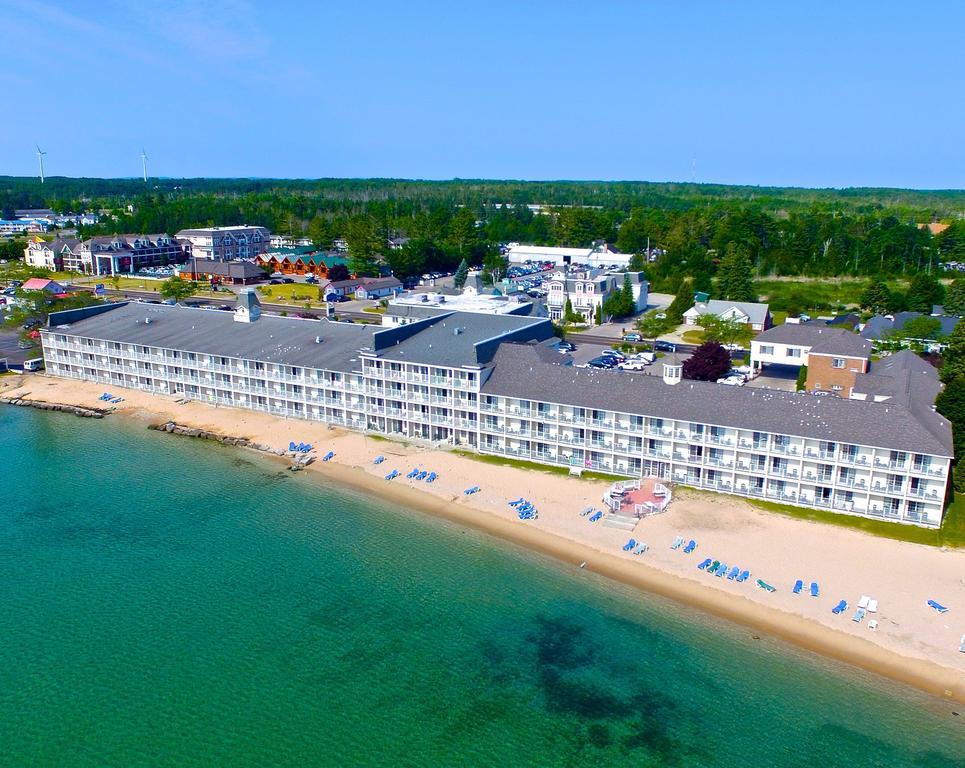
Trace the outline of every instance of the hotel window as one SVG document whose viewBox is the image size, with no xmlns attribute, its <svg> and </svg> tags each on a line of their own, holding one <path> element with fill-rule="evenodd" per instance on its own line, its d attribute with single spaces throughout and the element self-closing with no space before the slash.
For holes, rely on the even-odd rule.
<svg viewBox="0 0 965 768">
<path fill-rule="evenodd" d="M 845 366 L 845 360 L 842 358 L 832 358 L 832 368 L 839 369 L 843 369 Z"/>
<path fill-rule="evenodd" d="M 801 350 L 798 348 L 788 348 L 786 351 L 786 356 L 790 358 L 799 358 L 801 354 Z"/>
<path fill-rule="evenodd" d="M 765 355 L 774 355 L 774 347 L 770 345 L 761 345 L 760 350 L 760 354 Z"/>
</svg>

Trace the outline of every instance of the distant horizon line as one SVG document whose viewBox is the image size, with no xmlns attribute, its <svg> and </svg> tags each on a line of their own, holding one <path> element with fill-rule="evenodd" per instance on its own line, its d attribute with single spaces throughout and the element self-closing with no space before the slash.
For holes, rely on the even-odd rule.
<svg viewBox="0 0 965 768">
<path fill-rule="evenodd" d="M 494 183 L 513 184 L 630 184 L 635 185 L 746 188 L 766 190 L 832 191 L 837 192 L 866 190 L 923 193 L 964 193 L 965 188 L 866 186 L 808 186 L 792 184 L 787 185 L 681 180 L 606 179 L 582 179 L 552 178 L 538 179 L 467 177 L 427 178 L 414 177 L 346 176 L 297 177 L 273 176 L 149 176 L 147 184 L 152 180 L 165 182 L 188 181 L 315 182 L 338 181 L 373 182 L 398 182 L 432 184 L 461 183 L 470 184 Z M 57 180 L 82 181 L 88 180 L 107 181 L 142 181 L 142 175 L 120 176 L 84 176 L 44 175 L 45 183 Z M 0 174 L 0 180 L 11 180 L 41 184 L 37 176 L 17 176 Z"/>
</svg>

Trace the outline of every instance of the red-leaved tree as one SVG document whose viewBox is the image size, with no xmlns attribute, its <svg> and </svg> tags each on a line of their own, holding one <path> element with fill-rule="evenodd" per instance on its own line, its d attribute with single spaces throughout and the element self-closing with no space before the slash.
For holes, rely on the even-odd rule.
<svg viewBox="0 0 965 768">
<path fill-rule="evenodd" d="M 718 341 L 708 341 L 696 349 L 692 356 L 683 363 L 682 375 L 684 379 L 714 381 L 724 376 L 729 370 L 731 366 L 730 354 Z"/>
</svg>

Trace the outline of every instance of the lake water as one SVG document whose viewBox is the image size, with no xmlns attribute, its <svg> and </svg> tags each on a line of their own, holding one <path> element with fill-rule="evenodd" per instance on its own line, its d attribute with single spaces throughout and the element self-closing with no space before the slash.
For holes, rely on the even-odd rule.
<svg viewBox="0 0 965 768">
<path fill-rule="evenodd" d="M 6 406 L 0 409 L 0 462 L 4 490 L 0 524 L 0 765 L 128 766 L 258 766 L 289 765 L 514 766 L 965 766 L 965 715 L 959 707 L 769 640 L 752 640 L 752 632 L 436 519 L 288 472 L 258 455 L 152 432 L 116 418 L 94 421 Z"/>
</svg>

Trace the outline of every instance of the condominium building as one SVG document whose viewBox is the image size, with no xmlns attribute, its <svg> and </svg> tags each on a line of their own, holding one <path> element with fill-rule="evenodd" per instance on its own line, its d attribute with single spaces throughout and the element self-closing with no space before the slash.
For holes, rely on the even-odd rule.
<svg viewBox="0 0 965 768">
<path fill-rule="evenodd" d="M 632 477 L 653 476 L 703 489 L 927 526 L 940 525 L 953 455 L 950 424 L 930 408 L 940 387 L 934 372 L 905 363 L 889 373 L 895 384 L 883 399 L 878 395 L 860 401 L 681 380 L 679 364 L 666 364 L 663 376 L 576 368 L 551 348 L 556 342 L 549 320 L 509 315 L 449 312 L 390 328 L 260 315 L 254 292 L 244 291 L 235 314 L 174 306 L 126 304 L 55 313 L 41 334 L 48 373 L 346 426 L 350 428 L 465 447 L 481 452 Z M 877 384 L 887 390 L 886 374 Z"/>
<path fill-rule="evenodd" d="M 263 226 L 233 226 L 185 229 L 176 233 L 176 237 L 182 244 L 189 256 L 224 261 L 236 259 L 253 259 L 267 251 L 271 240 L 269 231 Z"/>
<path fill-rule="evenodd" d="M 595 268 L 575 268 L 568 270 L 561 270 L 553 274 L 546 283 L 547 290 L 546 305 L 550 317 L 555 320 L 563 319 L 567 300 L 574 312 L 582 316 L 587 323 L 594 322 L 597 310 L 615 292 L 623 289 L 625 273 L 608 271 Z M 646 308 L 648 300 L 648 283 L 641 272 L 629 272 L 635 308 L 638 312 Z"/>
<path fill-rule="evenodd" d="M 76 252 L 79 256 L 81 241 L 69 238 L 64 239 L 58 238 L 49 242 L 36 238 L 29 241 L 24 253 L 26 264 L 33 267 L 57 271 L 65 270 L 65 263 L 71 262 Z"/>
<path fill-rule="evenodd" d="M 82 242 L 78 248 L 63 254 L 63 269 L 70 271 L 75 271 L 98 275 L 112 275 L 125 272 L 134 273 L 145 267 L 163 266 L 184 261 L 185 253 L 181 245 L 169 235 L 160 233 L 156 234 L 123 234 L 94 237 Z"/>
</svg>

